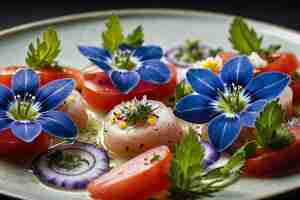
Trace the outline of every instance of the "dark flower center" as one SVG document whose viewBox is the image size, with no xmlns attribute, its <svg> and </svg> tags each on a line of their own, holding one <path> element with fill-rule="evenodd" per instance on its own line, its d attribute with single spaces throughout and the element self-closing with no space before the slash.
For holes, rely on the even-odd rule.
<svg viewBox="0 0 300 200">
<path fill-rule="evenodd" d="M 231 85 L 228 89 L 227 92 L 224 93 L 220 91 L 218 94 L 219 94 L 220 98 L 218 101 L 217 107 L 222 111 L 228 114 L 233 115 L 234 115 L 242 111 L 243 111 L 247 104 L 247 102 L 245 98 L 244 98 L 242 94 L 243 88 L 240 86 Z"/>
<path fill-rule="evenodd" d="M 33 121 L 37 119 L 39 115 L 39 113 L 37 109 L 36 109 L 34 105 L 35 97 L 30 94 L 27 93 L 23 96 L 18 95 L 17 94 L 15 103 L 10 107 L 9 112 L 8 112 L 10 117 L 15 120 L 21 121 L 24 120 L 29 121 Z"/>
<path fill-rule="evenodd" d="M 131 57 L 132 52 L 128 50 L 118 50 L 114 56 L 113 61 L 113 65 L 120 69 L 131 70 L 135 68 L 136 67 L 136 63 L 132 60 L 132 55 Z"/>
</svg>

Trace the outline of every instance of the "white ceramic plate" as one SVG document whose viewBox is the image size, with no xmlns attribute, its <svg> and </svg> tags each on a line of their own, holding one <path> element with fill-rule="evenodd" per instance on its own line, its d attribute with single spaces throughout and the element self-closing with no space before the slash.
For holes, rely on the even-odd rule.
<svg viewBox="0 0 300 200">
<path fill-rule="evenodd" d="M 120 16 L 126 30 L 130 30 L 137 25 L 142 24 L 145 30 L 146 36 L 145 40 L 149 43 L 156 43 L 160 44 L 165 48 L 174 46 L 181 43 L 188 38 L 201 38 L 201 40 L 215 47 L 220 46 L 230 50 L 230 45 L 228 41 L 228 29 L 232 17 L 211 13 L 176 10 L 146 10 L 131 10 L 113 11 Z M 87 59 L 80 55 L 77 49 L 77 44 L 96 45 L 100 45 L 100 34 L 104 28 L 104 21 L 112 12 L 96 12 L 62 17 L 25 25 L 3 31 L 0 32 L 0 65 L 5 66 L 25 63 L 25 57 L 28 44 L 43 30 L 50 26 L 54 26 L 60 34 L 62 42 L 62 53 L 59 59 L 61 63 L 77 67 L 82 67 L 88 64 Z M 45 199 L 52 200 L 66 199 L 71 200 L 82 200 L 89 199 L 87 193 L 83 192 L 70 192 L 54 189 L 43 185 L 31 174 L 20 167 L 12 166 L 0 160 L 0 193 L 22 198 L 22 199 L 39 200 Z M 235 184 L 229 187 L 224 191 L 216 194 L 208 199 L 216 200 L 227 200 L 231 199 L 248 200 L 259 199 L 271 196 L 291 190 L 300 187 L 300 174 L 296 174 L 280 178 L 267 179 L 243 178 Z M 249 21 L 259 32 L 265 35 L 265 45 L 272 42 L 282 44 L 284 50 L 295 52 L 296 54 L 300 55 L 300 36 L 298 33 L 267 24 L 253 21 Z"/>
</svg>

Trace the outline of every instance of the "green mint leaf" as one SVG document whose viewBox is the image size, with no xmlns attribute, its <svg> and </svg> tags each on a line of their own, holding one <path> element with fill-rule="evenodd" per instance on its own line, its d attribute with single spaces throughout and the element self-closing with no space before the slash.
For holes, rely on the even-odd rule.
<svg viewBox="0 0 300 200">
<path fill-rule="evenodd" d="M 256 139 L 259 146 L 264 147 L 275 148 L 273 149 L 281 148 L 285 146 L 290 144 L 293 140 L 293 136 L 292 135 L 289 131 L 285 124 L 285 113 L 278 101 L 273 101 L 269 103 L 268 103 L 265 108 L 256 121 Z"/>
<path fill-rule="evenodd" d="M 177 145 L 174 158 L 172 162 L 170 173 L 170 178 L 175 187 L 181 190 L 187 190 L 192 182 L 193 177 L 202 172 L 203 167 L 202 163 L 204 155 L 204 150 L 203 146 L 199 142 L 197 136 L 194 130 L 190 129 L 188 134 L 183 138 L 179 145 Z"/>
<path fill-rule="evenodd" d="M 29 45 L 27 53 L 26 62 L 28 66 L 36 69 L 39 68 L 46 67 L 50 67 L 55 61 L 61 50 L 60 49 L 60 41 L 57 33 L 54 29 L 50 28 L 48 30 L 44 32 L 42 38 L 42 42 L 39 37 L 36 41 L 36 46 L 32 43 Z"/>
<path fill-rule="evenodd" d="M 261 49 L 261 54 L 265 55 L 265 57 L 269 56 L 277 52 L 281 47 L 281 45 L 276 44 L 272 44 L 267 47 L 268 48 Z"/>
<path fill-rule="evenodd" d="M 224 51 L 223 48 L 219 47 L 218 48 L 212 49 L 209 50 L 209 56 L 214 57 L 215 57 L 220 53 Z"/>
<path fill-rule="evenodd" d="M 144 41 L 144 35 L 143 28 L 141 25 L 139 26 L 135 29 L 134 29 L 132 33 L 128 35 L 127 36 L 125 39 L 125 43 L 135 48 L 141 47 Z"/>
<path fill-rule="evenodd" d="M 105 30 L 102 34 L 102 46 L 106 49 L 110 51 L 112 53 L 116 52 L 115 51 L 124 40 L 123 29 L 121 24 L 117 15 L 111 15 L 106 23 L 106 32 Z"/>
<path fill-rule="evenodd" d="M 254 29 L 249 27 L 243 19 L 239 17 L 235 17 L 230 27 L 229 33 L 230 33 L 229 41 L 231 42 L 233 48 L 242 54 L 246 54 L 248 55 L 252 53 L 253 52 L 260 52 L 261 50 L 261 45 L 263 38 L 258 36 Z"/>
</svg>

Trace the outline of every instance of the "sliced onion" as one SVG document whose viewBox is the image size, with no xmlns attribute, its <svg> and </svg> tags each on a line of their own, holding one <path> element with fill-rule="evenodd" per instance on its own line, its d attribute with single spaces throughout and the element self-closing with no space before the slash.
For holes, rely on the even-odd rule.
<svg viewBox="0 0 300 200">
<path fill-rule="evenodd" d="M 213 164 L 217 161 L 218 161 L 220 157 L 220 153 L 216 151 L 216 150 L 210 143 L 205 141 L 202 141 L 200 142 L 202 146 L 203 146 L 205 150 L 205 154 L 203 163 L 203 167 L 206 169 L 207 168 Z"/>
<path fill-rule="evenodd" d="M 178 47 L 171 48 L 167 50 L 164 56 L 167 62 L 168 62 L 177 66 L 177 67 L 186 68 L 190 67 L 191 65 L 190 63 L 186 63 L 178 60 L 175 56 L 178 51 L 178 50 L 182 48 L 182 46 L 176 46 Z M 203 59 L 209 57 L 209 52 L 211 48 L 206 45 L 200 45 L 199 47 L 204 50 L 203 53 Z"/>
<path fill-rule="evenodd" d="M 41 155 L 33 162 L 33 166 L 32 168 L 35 175 L 44 183 L 63 188 L 68 189 L 85 189 L 90 182 L 105 173 L 109 170 L 109 158 L 107 153 L 104 149 L 95 147 L 95 145 L 83 143 L 76 143 L 74 144 L 69 144 L 59 145 L 51 149 L 46 153 Z"/>
</svg>

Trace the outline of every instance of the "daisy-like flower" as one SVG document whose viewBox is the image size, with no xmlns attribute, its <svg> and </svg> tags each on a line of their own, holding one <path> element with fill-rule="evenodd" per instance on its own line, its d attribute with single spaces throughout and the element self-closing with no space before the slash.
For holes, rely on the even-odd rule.
<svg viewBox="0 0 300 200">
<path fill-rule="evenodd" d="M 39 88 L 39 77 L 34 71 L 28 68 L 20 68 L 12 78 L 12 89 L 0 85 L 0 132 L 5 129 L 10 128 L 15 137 L 25 142 L 29 143 L 39 136 L 42 131 L 60 138 L 71 139 L 69 140 L 75 139 L 77 132 L 76 126 L 68 115 L 62 112 L 56 111 L 55 109 L 64 102 L 64 101 L 70 94 L 76 85 L 72 79 L 64 79 L 53 81 Z"/>
<path fill-rule="evenodd" d="M 215 56 L 217 57 L 209 57 L 194 64 L 194 68 L 199 68 L 199 67 L 201 68 L 208 69 L 216 73 L 218 73 L 221 68 L 223 64 L 222 58 L 219 56 Z"/>
<path fill-rule="evenodd" d="M 192 86 L 194 93 L 183 98 L 176 104 L 175 113 L 178 117 L 190 122 L 197 123 L 208 123 L 208 133 L 210 142 L 216 147 L 219 152 L 223 151 L 231 145 L 237 138 L 242 127 L 255 127 L 255 121 L 259 114 L 264 108 L 267 102 L 278 97 L 284 89 L 289 84 L 289 76 L 285 74 L 276 72 L 269 72 L 260 74 L 254 78 L 253 75 L 253 66 L 246 56 L 238 56 L 225 63 L 220 73 L 220 76 L 215 75 L 212 71 L 204 69 L 190 69 L 187 73 L 187 80 Z"/>
<path fill-rule="evenodd" d="M 170 79 L 171 73 L 169 69 L 161 60 L 162 54 L 163 56 L 162 49 L 158 46 L 150 45 L 133 48 L 127 45 L 122 44 L 112 55 L 107 49 L 95 47 L 87 46 L 79 46 L 80 52 L 101 69 L 107 74 L 115 87 L 121 92 L 126 94 L 133 90 L 137 86 L 141 80 L 155 84 L 162 84 L 167 83 Z"/>
</svg>

